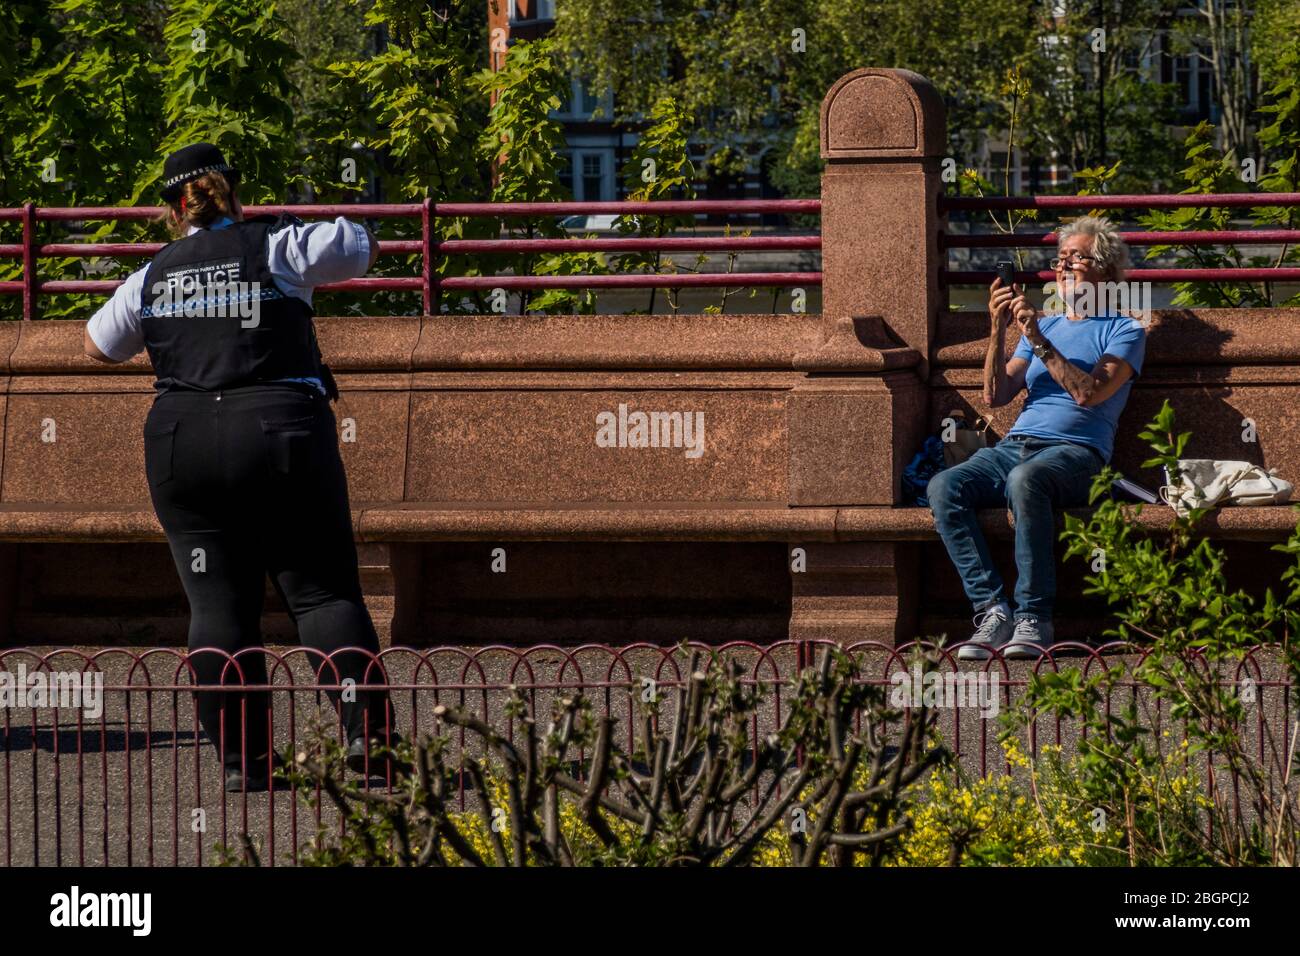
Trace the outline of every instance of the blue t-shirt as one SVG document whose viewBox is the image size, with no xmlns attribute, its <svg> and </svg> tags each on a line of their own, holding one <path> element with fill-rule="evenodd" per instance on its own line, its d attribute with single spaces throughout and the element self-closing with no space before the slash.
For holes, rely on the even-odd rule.
<svg viewBox="0 0 1300 956">
<path fill-rule="evenodd" d="M 1109 316 L 1072 320 L 1059 313 L 1039 319 L 1039 327 L 1056 351 L 1076 366 L 1090 374 L 1104 353 L 1125 360 L 1135 372 L 1108 400 L 1091 407 L 1080 406 L 1055 380 L 1040 359 L 1033 355 L 1029 341 L 1022 335 L 1013 356 L 1031 360 L 1025 379 L 1028 395 L 1022 410 L 1009 434 L 1025 434 L 1048 439 L 1074 442 L 1095 448 L 1106 462 L 1110 462 L 1118 420 L 1130 393 L 1133 379 L 1141 372 L 1145 349 L 1146 334 L 1143 326 L 1135 320 L 1124 316 Z"/>
</svg>

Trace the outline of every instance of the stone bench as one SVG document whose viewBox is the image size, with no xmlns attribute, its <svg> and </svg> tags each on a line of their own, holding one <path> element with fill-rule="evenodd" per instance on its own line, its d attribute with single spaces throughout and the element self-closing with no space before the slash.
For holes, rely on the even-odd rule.
<svg viewBox="0 0 1300 956">
<path fill-rule="evenodd" d="M 949 154 L 942 96 L 926 79 L 908 71 L 866 68 L 848 73 L 829 88 L 821 112 L 821 308 L 804 289 L 778 291 L 772 314 L 626 315 L 446 315 L 317 319 L 320 344 L 340 383 L 338 417 L 366 593 L 381 633 L 411 644 L 648 640 L 905 639 L 967 629 L 968 606 L 926 510 L 898 508 L 902 469 L 954 409 L 981 416 L 981 369 L 989 321 L 979 307 L 954 310 L 947 269 L 944 158 Z M 144 475 L 141 426 L 153 394 L 147 356 L 121 366 L 101 366 L 82 354 L 83 322 L 0 322 L 0 643 L 169 643 L 183 641 L 188 609 L 152 512 Z M 1155 313 L 1145 366 L 1121 421 L 1114 462 L 1131 478 L 1154 488 L 1138 433 L 1166 397 L 1178 411 L 1178 427 L 1196 432 L 1188 456 L 1247 459 L 1300 478 L 1300 309 L 1184 309 Z M 1276 582 L 1280 556 L 1268 547 L 1294 525 L 1290 508 L 1224 511 L 1206 523 L 1250 586 Z M 704 418 L 706 453 L 691 457 L 680 447 L 630 447 L 621 416 L 641 412 Z M 1109 612 L 1080 595 L 1080 561 L 1059 574 L 1058 635 L 1096 637 Z M 996 510 L 982 517 L 1003 568 L 1011 561 L 1008 517 Z M 271 589 L 263 631 L 270 641 L 294 639 Z M 1019 409 L 998 409 L 993 430 L 1004 433 Z M 601 430 L 618 411 L 620 441 L 602 440 Z M 1151 508 L 1140 519 L 1155 526 L 1167 517 Z"/>
<path fill-rule="evenodd" d="M 566 601 L 586 600 L 572 584 L 572 565 L 603 559 L 600 549 L 616 544 L 668 548 L 661 565 L 705 548 L 724 558 L 743 545 L 743 567 L 754 568 L 755 548 L 764 549 L 770 586 L 789 589 L 788 626 L 806 636 L 894 636 L 899 619 L 916 621 L 920 633 L 961 630 L 961 614 L 920 611 L 936 579 L 947 582 L 936 594 L 949 606 L 962 603 L 927 509 L 886 507 L 806 508 L 770 507 L 572 507 L 468 506 L 452 502 L 411 502 L 353 509 L 366 598 L 386 642 L 424 644 L 430 627 L 468 627 L 460 607 L 493 578 L 482 572 L 498 547 L 523 575 L 509 576 L 513 601 L 551 614 Z M 0 505 L 0 539 L 7 580 L 13 582 L 11 624 L 20 643 L 105 643 L 178 641 L 184 610 L 174 602 L 176 581 L 153 510 L 139 507 L 30 506 Z M 1200 527 L 1215 539 L 1253 547 L 1287 538 L 1298 519 L 1292 506 L 1223 509 L 1206 516 Z M 124 588 L 132 598 L 114 615 L 117 588 L 104 586 L 124 564 L 136 574 L 147 571 L 153 588 Z M 1014 531 L 1006 510 L 983 510 L 980 524 L 992 541 L 1005 543 Z M 269 640 L 293 641 L 292 631 L 270 590 L 264 630 Z M 1162 506 L 1147 506 L 1136 519 L 1142 527 L 1155 532 L 1168 526 L 1171 514 Z M 23 583 L 65 598 L 59 611 L 42 613 Z M 662 568 L 640 586 L 682 598 L 679 587 L 665 585 Z M 637 574 L 624 569 L 605 585 L 635 591 Z M 803 549 L 806 570 L 783 573 L 794 547 Z M 761 626 L 750 608 L 728 636 L 744 636 L 744 628 Z M 548 627 L 530 623 L 527 639 L 544 639 Z M 691 615 L 683 614 L 674 625 L 692 632 Z M 917 570 L 928 566 L 933 572 L 916 588 Z M 717 585 L 724 593 L 735 587 L 731 573 Z M 715 614 L 704 593 L 698 614 Z M 21 636 L 31 627 L 41 635 L 36 641 Z M 526 596 L 512 586 L 522 578 Z M 446 586 L 449 567 L 457 583 Z"/>
<path fill-rule="evenodd" d="M 555 541 L 622 542 L 695 540 L 724 542 L 779 541 L 814 543 L 869 541 L 933 541 L 937 536 L 929 509 L 915 507 L 771 508 L 661 507 L 526 507 L 504 503 L 491 507 L 450 502 L 412 502 L 353 509 L 357 543 L 389 544 L 432 541 Z M 41 506 L 0 504 L 0 543 L 125 543 L 166 541 L 152 509 L 129 506 Z M 1293 504 L 1256 507 L 1225 507 L 1203 517 L 1199 529 L 1214 539 L 1241 541 L 1275 541 L 1287 538 L 1300 517 Z M 999 508 L 980 511 L 980 528 L 990 537 L 1004 539 L 1014 536 L 1010 513 Z M 1162 505 L 1149 505 L 1134 517 L 1136 526 L 1157 533 L 1169 526 L 1171 512 Z M 1091 509 L 1075 508 L 1066 513 L 1086 519 Z"/>
<path fill-rule="evenodd" d="M 965 607 L 927 509 L 897 507 L 900 473 L 923 438 L 954 405 L 978 415 L 977 320 L 958 313 L 946 319 L 926 389 L 919 375 L 919 352 L 898 345 L 878 320 L 808 316 L 687 316 L 413 317 L 318 320 L 321 342 L 344 391 L 334 415 L 356 440 L 343 442 L 364 584 L 379 630 L 401 643 L 632 639 L 904 638 L 964 624 Z M 147 356 L 121 366 L 99 366 L 80 354 L 81 322 L 41 321 L 0 326 L 4 420 L 0 507 L 0 635 L 9 643 L 173 643 L 184 639 L 186 606 L 144 482 L 142 423 L 153 394 Z M 1162 316 L 1165 331 L 1153 333 L 1150 363 L 1130 402 L 1147 410 L 1168 394 L 1186 427 L 1228 419 L 1213 406 L 1230 400 L 1256 415 L 1260 441 L 1240 451 L 1225 443 L 1230 431 L 1194 441 L 1192 452 L 1279 462 L 1288 477 L 1300 472 L 1296 444 L 1284 440 L 1291 412 L 1275 385 L 1291 368 L 1261 366 L 1258 354 L 1229 353 L 1249 365 L 1181 367 L 1169 347 L 1177 319 Z M 595 414 L 620 405 L 705 412 L 708 455 L 692 461 L 675 449 L 597 448 Z M 1294 527 L 1291 508 L 1228 509 L 1207 519 L 1206 529 L 1255 555 Z M 263 630 L 269 640 L 293 641 L 292 627 L 270 587 Z M 1005 511 L 981 517 L 1002 562 L 1008 561 L 1010 526 Z M 1197 322 L 1262 328 L 1260 315 L 1206 311 Z M 1126 412 L 1117 461 L 1141 454 L 1130 439 L 1143 418 Z M 805 546 L 809 567 L 792 573 L 790 549 Z M 1140 520 L 1155 527 L 1168 519 L 1164 508 L 1150 507 Z M 1276 327 L 1294 318 L 1280 309 L 1268 317 Z M 506 573 L 491 569 L 504 548 Z M 41 440 L 52 423 L 58 440 Z"/>
<path fill-rule="evenodd" d="M 612 639 L 628 627 L 655 640 L 675 640 L 688 628 L 764 640 L 789 634 L 791 591 L 784 542 L 805 533 L 833 540 L 836 502 L 889 507 L 906 458 L 895 437 L 918 429 L 924 404 L 915 351 L 892 341 L 878 319 L 831 320 L 818 315 L 464 317 L 318 318 L 319 338 L 343 391 L 336 406 L 367 596 L 381 631 L 418 643 L 539 639 Z M 0 638 L 11 643 L 173 643 L 184 639 L 186 607 L 144 484 L 142 425 L 154 392 L 147 355 L 110 367 L 82 355 L 80 321 L 41 321 L 0 326 L 0 400 L 4 409 L 0 493 Z M 597 415 L 620 406 L 705 415 L 707 455 L 695 461 L 676 448 L 608 448 L 597 444 Z M 293 630 L 270 587 L 263 631 L 269 640 L 293 640 Z M 495 547 L 508 549 L 508 573 L 489 570 Z M 415 597 L 397 609 L 396 593 Z"/>
</svg>

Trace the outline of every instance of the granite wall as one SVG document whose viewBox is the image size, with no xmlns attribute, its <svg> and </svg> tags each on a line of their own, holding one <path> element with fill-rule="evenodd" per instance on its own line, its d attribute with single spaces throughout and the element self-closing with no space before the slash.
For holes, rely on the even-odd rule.
<svg viewBox="0 0 1300 956">
<path fill-rule="evenodd" d="M 963 628 L 967 610 L 925 510 L 898 508 L 900 472 L 924 438 L 953 409 L 980 416 L 980 373 L 987 316 L 950 310 L 941 280 L 940 163 L 945 144 L 943 102 L 928 81 L 907 71 L 864 69 L 846 75 L 829 90 L 822 107 L 824 312 L 820 315 L 446 316 L 317 319 L 321 347 L 339 379 L 343 399 L 335 405 L 368 601 L 384 639 L 409 644 L 527 642 L 905 638 Z M 183 643 L 188 611 L 145 486 L 141 428 L 154 392 L 146 354 L 120 366 L 102 366 L 82 354 L 82 321 L 40 321 L 0 325 L 0 641 L 20 644 Z M 1300 310 L 1198 310 L 1161 312 L 1153 322 L 1147 364 L 1122 423 L 1116 461 L 1141 481 L 1138 428 L 1167 396 L 1195 434 L 1192 455 L 1254 459 L 1299 478 Z M 1260 562 L 1290 517 L 1286 509 L 1224 517 L 1224 535 L 1255 540 L 1232 547 Z M 1096 633 L 1101 611 L 1078 598 L 1078 568 L 1062 571 L 1063 637 Z M 268 583 L 264 633 L 270 641 L 293 641 L 293 628 Z M 1005 514 L 987 520 L 1002 562 L 1009 560 Z M 658 446 L 640 447 L 640 412 L 654 418 Z M 1009 427 L 1015 409 L 1002 409 L 994 429 Z M 1254 423 L 1255 442 L 1242 442 L 1245 418 Z"/>
</svg>

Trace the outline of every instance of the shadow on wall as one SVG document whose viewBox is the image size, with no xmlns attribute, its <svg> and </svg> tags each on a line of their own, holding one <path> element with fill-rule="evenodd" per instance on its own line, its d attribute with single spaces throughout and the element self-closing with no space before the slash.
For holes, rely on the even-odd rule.
<svg viewBox="0 0 1300 956">
<path fill-rule="evenodd" d="M 1138 435 L 1154 417 L 1167 397 L 1174 408 L 1177 430 L 1193 432 L 1184 455 L 1196 458 L 1236 459 L 1279 468 L 1284 476 L 1300 475 L 1300 442 L 1287 440 L 1286 436 L 1300 434 L 1300 409 L 1294 409 L 1287 396 L 1296 386 L 1252 375 L 1250 365 L 1233 364 L 1234 358 L 1223 355 L 1237 333 L 1223 324 L 1209 321 L 1192 309 L 1158 311 L 1149 325 L 1144 370 L 1136 382 L 1120 420 L 1112 464 L 1133 479 L 1154 488 L 1163 478 L 1154 470 L 1139 467 L 1150 455 L 1149 444 Z M 937 381 L 932 389 L 930 433 L 937 432 L 946 416 L 959 411 L 970 423 L 984 416 L 991 417 L 990 442 L 997 441 L 1011 430 L 1023 406 L 1024 392 L 1011 404 L 992 410 L 983 407 L 977 369 L 960 370 L 949 364 L 950 377 L 963 383 L 951 387 Z M 944 348 L 959 351 L 957 361 L 964 366 L 985 339 L 988 317 L 959 315 L 945 317 Z M 1014 350 L 1015 340 L 1008 343 L 1008 356 Z"/>
<path fill-rule="evenodd" d="M 1264 436 L 1273 432 L 1271 421 L 1267 427 L 1255 417 L 1255 441 L 1242 440 L 1251 414 L 1234 403 L 1239 393 L 1234 387 L 1235 367 L 1226 363 L 1223 351 L 1236 334 L 1230 329 L 1206 320 L 1191 309 L 1159 311 L 1149 326 L 1144 372 L 1133 388 L 1118 427 L 1113 465 L 1126 474 L 1154 488 L 1164 481 L 1156 469 L 1142 469 L 1140 464 L 1152 454 L 1148 443 L 1138 435 L 1155 416 L 1167 398 L 1175 411 L 1175 428 L 1180 432 L 1190 431 L 1192 436 L 1184 453 L 1187 458 L 1212 458 L 1246 460 L 1256 464 L 1266 464 Z"/>
</svg>

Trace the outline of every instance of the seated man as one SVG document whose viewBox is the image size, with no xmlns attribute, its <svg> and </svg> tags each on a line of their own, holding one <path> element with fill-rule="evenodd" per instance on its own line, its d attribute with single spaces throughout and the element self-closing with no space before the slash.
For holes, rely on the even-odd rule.
<svg viewBox="0 0 1300 956">
<path fill-rule="evenodd" d="M 935 475 L 926 492 L 941 536 L 975 610 L 976 632 L 958 654 L 960 659 L 988 659 L 994 647 L 1010 658 L 1036 658 L 1053 643 L 1055 509 L 1086 505 L 1092 479 L 1111 458 L 1117 423 L 1144 357 L 1145 329 L 1136 320 L 1098 310 L 1100 283 L 1122 281 L 1128 260 L 1127 248 L 1113 225 L 1104 218 L 1082 217 L 1059 230 L 1057 258 L 1052 261 L 1059 296 L 1067 303 L 1065 313 L 1040 317 L 1018 288 L 992 282 L 989 303 L 991 330 L 984 368 L 984 402 L 995 408 L 1009 403 L 1024 386 L 1029 392 L 1013 428 L 996 446 L 979 449 L 969 460 Z M 1014 519 L 1017 573 L 1014 619 L 1001 580 L 976 520 L 976 508 L 1009 507 Z M 1005 331 L 1013 319 L 1022 335 L 1012 358 L 1005 362 Z"/>
</svg>

